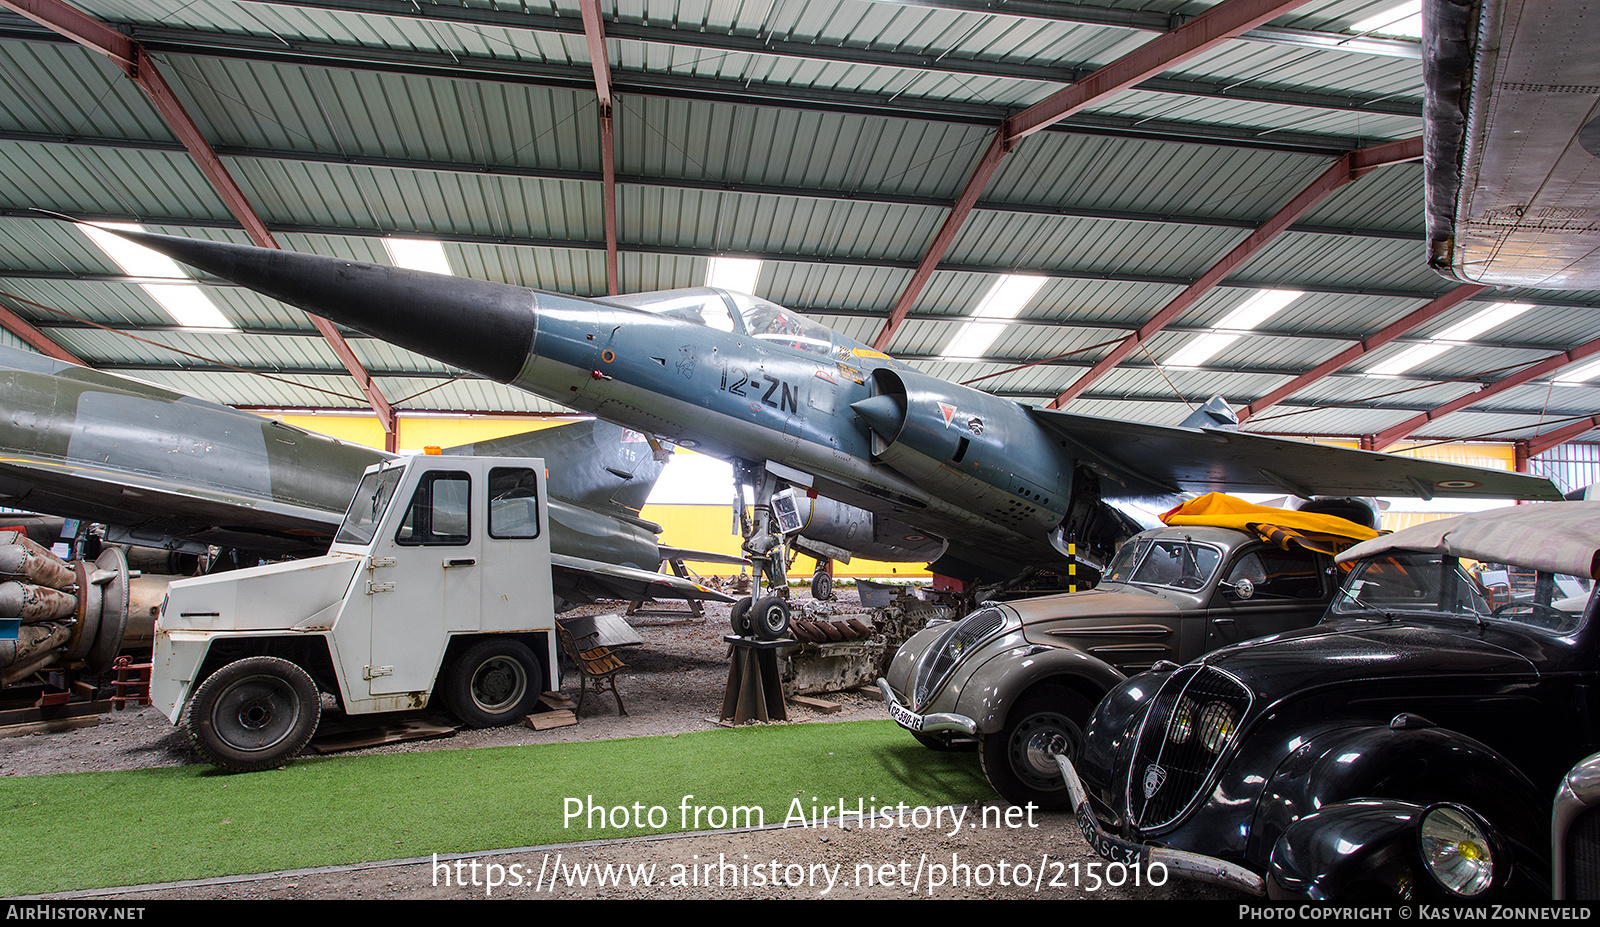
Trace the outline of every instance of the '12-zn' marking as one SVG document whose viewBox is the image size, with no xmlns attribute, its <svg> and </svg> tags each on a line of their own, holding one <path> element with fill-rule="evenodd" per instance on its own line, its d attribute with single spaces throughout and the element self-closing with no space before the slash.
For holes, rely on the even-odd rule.
<svg viewBox="0 0 1600 927">
<path fill-rule="evenodd" d="M 754 391 L 761 390 L 761 381 L 767 381 L 767 386 L 760 398 L 761 402 L 780 411 L 798 414 L 798 386 L 762 373 L 751 379 L 742 367 L 724 367 L 722 372 L 720 388 L 734 396 L 745 397 L 752 394 L 745 391 L 747 386 Z M 781 394 L 774 400 L 774 393 L 779 391 L 781 386 Z M 730 384 L 730 375 L 735 380 Z"/>
</svg>

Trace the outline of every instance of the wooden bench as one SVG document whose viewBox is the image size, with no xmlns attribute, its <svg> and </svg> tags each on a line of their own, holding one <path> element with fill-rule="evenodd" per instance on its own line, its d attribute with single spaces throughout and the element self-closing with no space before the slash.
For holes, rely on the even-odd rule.
<svg viewBox="0 0 1600 927">
<path fill-rule="evenodd" d="M 616 676 L 629 667 L 608 646 L 589 646 L 594 636 L 586 636 L 582 645 L 575 643 L 568 630 L 557 621 L 557 630 L 559 643 L 580 674 L 580 693 L 575 713 L 580 718 L 585 697 L 591 690 L 597 693 L 610 691 L 616 699 L 619 716 L 627 716 L 617 685 Z M 581 645 L 589 649 L 579 649 Z"/>
</svg>

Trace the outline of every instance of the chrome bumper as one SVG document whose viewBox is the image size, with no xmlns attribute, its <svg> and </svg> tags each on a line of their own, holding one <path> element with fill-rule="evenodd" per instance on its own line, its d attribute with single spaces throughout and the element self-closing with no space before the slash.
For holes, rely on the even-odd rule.
<svg viewBox="0 0 1600 927">
<path fill-rule="evenodd" d="M 973 719 L 954 713 L 917 714 L 906 707 L 899 699 L 891 686 L 885 678 L 879 677 L 877 684 L 892 717 L 900 726 L 910 731 L 925 733 L 955 732 L 971 735 L 976 734 L 977 726 Z"/>
<path fill-rule="evenodd" d="M 1088 794 L 1068 757 L 1057 753 L 1056 760 L 1062 772 L 1081 831 L 1087 843 L 1102 857 L 1111 861 L 1144 868 L 1160 863 L 1169 874 L 1186 879 L 1219 885 L 1259 896 L 1265 896 L 1265 881 L 1263 877 L 1240 865 L 1191 852 L 1132 842 L 1105 832 L 1090 808 Z"/>
</svg>

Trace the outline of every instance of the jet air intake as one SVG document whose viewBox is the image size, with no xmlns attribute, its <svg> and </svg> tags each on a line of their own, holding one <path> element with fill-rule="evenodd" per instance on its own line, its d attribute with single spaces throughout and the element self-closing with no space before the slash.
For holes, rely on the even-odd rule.
<svg viewBox="0 0 1600 927">
<path fill-rule="evenodd" d="M 1020 405 L 909 370 L 881 368 L 872 371 L 872 395 L 851 405 L 870 434 L 872 458 L 910 478 L 931 492 L 963 500 L 985 519 L 1019 531 L 1047 530 L 1059 524 L 1069 505 L 1073 462 Z"/>
</svg>

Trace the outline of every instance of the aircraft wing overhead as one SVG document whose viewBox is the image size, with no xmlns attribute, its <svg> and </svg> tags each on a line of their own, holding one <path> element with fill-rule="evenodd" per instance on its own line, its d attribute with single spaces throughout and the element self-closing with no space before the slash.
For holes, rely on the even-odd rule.
<svg viewBox="0 0 1600 927">
<path fill-rule="evenodd" d="M 663 559 L 679 559 L 699 563 L 715 563 L 731 565 L 750 566 L 750 561 L 743 556 L 691 549 L 661 546 L 660 551 Z"/>
<path fill-rule="evenodd" d="M 1107 497 L 1154 495 L 1181 491 L 1288 492 L 1300 496 L 1357 496 L 1466 497 L 1555 501 L 1563 497 L 1548 479 L 1513 472 L 1435 462 L 1221 429 L 1160 426 L 1033 408 L 1038 420 L 1067 442 L 1082 462 L 1102 476 L 1102 491 Z"/>
<path fill-rule="evenodd" d="M 1600 58 L 1591 39 L 1600 27 L 1600 10 L 1587 0 L 1426 0 L 1424 52 L 1427 219 L 1431 266 L 1446 276 L 1469 283 L 1571 289 L 1600 288 Z"/>
<path fill-rule="evenodd" d="M 121 469 L 99 468 L 85 462 L 12 453 L 0 457 L 0 502 L 10 506 L 123 526 L 136 534 L 143 528 L 185 536 L 201 543 L 247 547 L 254 550 L 287 552 L 326 544 L 343 516 L 310 506 L 261 497 L 244 497 L 230 491 Z"/>
<path fill-rule="evenodd" d="M 667 574 L 564 555 L 551 554 L 556 594 L 570 604 L 584 603 L 599 598 L 611 598 L 636 601 L 655 598 L 682 600 L 706 600 L 732 603 L 734 598 L 688 580 Z"/>
</svg>

